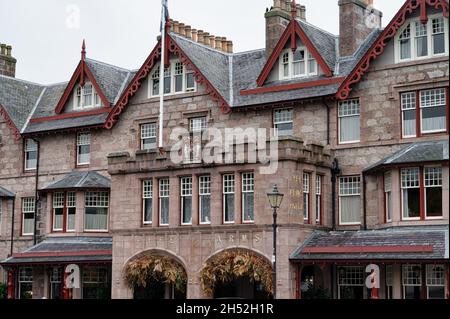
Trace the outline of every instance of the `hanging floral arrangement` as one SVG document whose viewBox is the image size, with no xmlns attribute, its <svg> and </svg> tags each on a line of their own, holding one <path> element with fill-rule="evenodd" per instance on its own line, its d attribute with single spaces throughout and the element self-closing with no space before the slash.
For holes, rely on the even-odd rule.
<svg viewBox="0 0 450 319">
<path fill-rule="evenodd" d="M 187 275 L 182 265 L 173 259 L 165 256 L 149 255 L 146 255 L 131 261 L 127 264 L 124 270 L 124 279 L 129 288 L 140 287 L 146 287 L 151 280 L 160 281 L 166 283 L 173 284 L 178 291 L 186 292 Z"/>
<path fill-rule="evenodd" d="M 212 296 L 217 283 L 228 283 L 240 277 L 248 277 L 251 281 L 260 283 L 268 294 L 272 294 L 272 267 L 268 262 L 259 256 L 256 255 L 249 252 L 237 250 L 230 250 L 215 256 L 206 263 L 201 273 L 201 279 L 202 287 L 206 295 Z"/>
</svg>

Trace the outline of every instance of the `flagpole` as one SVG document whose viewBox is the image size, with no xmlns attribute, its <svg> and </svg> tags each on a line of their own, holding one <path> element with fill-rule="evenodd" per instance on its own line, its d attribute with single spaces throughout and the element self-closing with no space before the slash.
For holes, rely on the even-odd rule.
<svg viewBox="0 0 450 319">
<path fill-rule="evenodd" d="M 161 40 L 161 53 L 160 72 L 159 87 L 160 103 L 160 107 L 159 114 L 160 112 L 159 121 L 159 147 L 161 152 L 163 148 L 163 135 L 164 105 L 164 78 L 165 64 L 164 66 L 165 60 L 165 48 L 166 42 L 165 44 L 166 30 L 166 14 L 167 16 L 166 8 L 164 4 L 164 0 L 162 0 L 162 18 L 161 33 L 162 31 Z"/>
</svg>

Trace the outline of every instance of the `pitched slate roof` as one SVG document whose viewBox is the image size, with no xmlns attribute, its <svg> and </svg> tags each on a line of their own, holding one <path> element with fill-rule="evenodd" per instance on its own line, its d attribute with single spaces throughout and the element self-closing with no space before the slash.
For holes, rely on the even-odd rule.
<svg viewBox="0 0 450 319">
<path fill-rule="evenodd" d="M 435 141 L 419 142 L 411 144 L 398 151 L 384 159 L 372 165 L 364 170 L 366 172 L 375 170 L 384 167 L 399 164 L 416 163 L 418 162 L 423 163 L 430 162 L 449 161 L 449 144 L 448 140 L 443 140 L 441 141 Z"/>
<path fill-rule="evenodd" d="M 65 177 L 61 180 L 50 185 L 41 190 L 46 191 L 60 189 L 79 189 L 96 188 L 109 189 L 111 186 L 111 180 L 95 171 L 90 171 L 84 172 L 74 171 Z"/>
<path fill-rule="evenodd" d="M 64 263 L 77 262 L 110 262 L 112 259 L 112 238 L 108 237 L 57 237 L 53 238 L 49 238 L 19 254 L 15 254 L 0 263 L 0 265 L 30 264 L 37 263 L 47 263 L 60 262 Z"/>
<path fill-rule="evenodd" d="M 448 226 L 423 226 L 419 227 L 413 227 L 393 228 L 381 230 L 361 231 L 346 231 L 324 232 L 316 231 L 301 245 L 296 249 L 289 258 L 294 261 L 326 261 L 365 260 L 369 261 L 384 260 L 444 260 L 449 258 L 449 249 L 448 236 L 449 230 Z M 357 249 L 360 247 L 375 247 L 386 248 L 371 252 L 351 251 L 352 246 Z M 409 247 L 412 251 L 389 252 L 389 247 Z M 349 252 L 333 252 L 333 249 L 349 249 Z M 421 247 L 430 247 L 433 251 L 421 251 Z"/>
<path fill-rule="evenodd" d="M 0 187 L 0 198 L 14 198 L 15 196 L 15 194 L 5 188 L 4 189 L 1 185 Z"/>
</svg>

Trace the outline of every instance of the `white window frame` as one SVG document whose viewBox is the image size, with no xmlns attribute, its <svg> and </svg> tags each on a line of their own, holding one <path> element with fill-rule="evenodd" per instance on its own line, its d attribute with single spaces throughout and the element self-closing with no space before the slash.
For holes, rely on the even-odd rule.
<svg viewBox="0 0 450 319">
<path fill-rule="evenodd" d="M 208 121 L 206 116 L 202 116 L 198 117 L 194 117 L 189 119 L 189 132 L 192 133 L 201 133 L 206 130 L 208 129 Z"/>
<path fill-rule="evenodd" d="M 49 281 L 50 285 L 49 294 L 50 299 L 56 299 L 53 297 L 55 297 L 53 289 L 53 284 L 60 285 L 61 293 L 62 293 L 63 284 L 62 279 L 63 279 L 63 275 L 62 268 L 58 267 L 52 267 L 49 276 Z"/>
<path fill-rule="evenodd" d="M 235 204 L 236 199 L 235 190 L 236 183 L 235 182 L 235 175 L 233 174 L 226 174 L 222 175 L 223 192 L 222 197 L 222 203 L 223 209 L 222 213 L 223 217 L 223 223 L 226 224 L 234 224 L 235 222 L 236 217 Z M 226 212 L 226 195 L 234 195 L 233 208 L 234 215 L 234 219 L 231 221 L 227 221 L 225 220 Z"/>
<path fill-rule="evenodd" d="M 320 224 L 322 221 L 321 222 L 322 204 L 322 196 L 323 186 L 322 184 L 323 180 L 323 176 L 318 174 L 316 174 L 316 183 L 315 187 L 316 193 L 315 191 L 316 209 L 316 224 Z"/>
<path fill-rule="evenodd" d="M 338 299 L 341 299 L 341 287 L 364 287 L 364 281 L 366 277 L 363 266 L 341 266 L 337 268 L 337 274 L 338 280 L 337 284 L 338 288 Z M 345 277 L 341 277 L 340 270 L 345 268 Z"/>
<path fill-rule="evenodd" d="M 293 135 L 294 123 L 294 109 L 292 108 L 281 108 L 279 109 L 275 109 L 273 112 L 273 125 L 276 137 Z M 279 131 L 277 126 L 283 124 L 292 124 L 292 128 L 290 134 L 284 134 L 280 135 L 278 131 Z"/>
<path fill-rule="evenodd" d="M 427 265 L 426 266 L 426 277 L 427 295 L 427 299 L 430 299 L 430 296 L 429 287 L 440 287 L 444 288 L 444 293 L 445 295 L 446 275 L 445 264 L 437 264 L 429 265 L 431 264 Z M 440 277 L 438 279 L 434 270 L 438 267 L 442 269 L 440 271 L 439 269 Z"/>
<path fill-rule="evenodd" d="M 393 212 L 392 208 L 392 173 L 391 171 L 384 173 L 384 191 L 385 211 L 385 218 L 387 223 L 392 222 L 392 216 Z"/>
<path fill-rule="evenodd" d="M 64 212 L 65 202 L 65 196 L 64 192 L 54 192 L 52 198 L 52 212 L 53 216 L 52 221 L 52 231 L 55 232 L 62 232 L 64 229 L 64 218 L 65 210 Z M 61 228 L 56 228 L 55 224 L 56 218 L 56 209 L 62 209 L 62 215 Z"/>
<path fill-rule="evenodd" d="M 402 132 L 402 138 L 413 138 L 417 137 L 417 120 L 418 122 L 417 115 L 417 93 L 416 91 L 412 91 L 410 92 L 406 92 L 402 93 L 400 97 L 401 102 Z M 405 135 L 405 112 L 410 111 L 414 110 L 415 117 L 414 126 L 415 130 L 415 134 L 407 135 Z"/>
<path fill-rule="evenodd" d="M 145 123 L 140 125 L 140 146 L 141 150 L 153 150 L 157 148 L 157 124 L 155 123 Z M 144 141 L 149 139 L 154 139 L 155 141 L 155 147 L 153 148 L 145 148 L 145 144 Z"/>
<path fill-rule="evenodd" d="M 422 285 L 422 265 L 418 264 L 404 264 L 401 269 L 402 273 L 402 283 L 403 299 L 405 299 L 406 295 L 406 287 L 411 286 L 416 286 L 421 287 Z M 420 267 L 420 274 L 418 277 L 408 276 L 413 272 L 416 267 Z"/>
<path fill-rule="evenodd" d="M 35 198 L 36 197 L 23 197 L 21 203 L 22 201 L 22 236 L 32 236 L 34 233 L 34 229 L 33 227 L 33 232 L 29 233 L 25 233 L 25 214 L 33 214 L 33 224 L 36 217 Z"/>
<path fill-rule="evenodd" d="M 358 197 L 361 203 L 361 178 L 360 175 L 353 175 L 351 176 L 343 176 L 339 177 L 339 225 L 346 226 L 361 225 L 361 221 L 357 222 L 342 222 L 342 203 L 341 198 L 344 197 Z M 342 193 L 342 187 L 341 189 L 342 182 L 340 182 L 344 179 L 347 179 L 347 183 L 351 183 L 350 180 L 351 179 L 359 180 L 359 187 L 355 188 L 351 188 L 347 187 L 346 189 L 352 190 L 351 194 L 346 194 Z M 357 193 L 356 190 L 360 190 Z M 360 208 L 361 210 L 361 204 L 360 202 Z M 354 193 L 353 191 L 354 189 L 355 191 Z"/>
<path fill-rule="evenodd" d="M 310 220 L 310 213 L 311 215 L 310 208 L 310 204 L 311 200 L 310 193 L 311 177 L 311 173 L 307 172 L 303 172 L 303 216 L 304 222 L 309 222 Z"/>
<path fill-rule="evenodd" d="M 106 229 L 86 229 L 86 221 L 84 221 L 84 232 L 101 233 L 108 232 L 109 230 L 109 205 L 110 201 L 109 197 L 109 193 L 105 191 L 87 191 L 85 194 L 85 205 L 84 220 L 86 217 L 86 208 L 90 207 L 97 208 L 105 208 L 107 209 L 106 220 Z M 88 204 L 89 199 L 89 195 L 91 195 L 92 194 L 96 194 L 98 195 L 91 197 L 96 200 L 89 203 Z"/>
<path fill-rule="evenodd" d="M 441 188 L 442 198 L 444 198 L 445 194 L 443 187 L 443 172 L 442 167 L 429 166 L 425 166 L 423 172 L 423 176 L 424 182 L 423 180 L 424 190 L 424 201 L 425 219 L 428 220 L 439 220 L 443 219 L 443 204 L 441 201 L 441 206 L 442 210 L 441 212 L 441 216 L 433 216 L 429 217 L 428 215 L 427 208 L 427 188 Z M 428 185 L 429 181 L 427 181 L 427 171 L 430 170 L 437 170 L 437 179 L 433 180 L 432 184 Z"/>
<path fill-rule="evenodd" d="M 188 226 L 192 225 L 193 221 L 193 178 L 191 177 L 182 177 L 180 180 L 180 195 L 181 221 L 180 221 L 182 226 Z M 186 197 L 190 197 L 191 199 L 191 216 L 190 221 L 186 223 L 182 220 L 184 220 L 184 198 Z"/>
<path fill-rule="evenodd" d="M 31 267 L 21 267 L 20 269 L 19 267 L 18 278 L 18 298 L 19 300 L 22 293 L 21 286 L 22 283 L 29 283 L 33 284 L 33 268 Z M 28 274 L 27 271 L 31 271 L 31 275 Z M 22 274 L 25 273 L 25 275 Z"/>
<path fill-rule="evenodd" d="M 442 107 L 442 105 L 445 109 L 447 106 L 447 102 L 446 89 L 444 88 L 438 88 L 436 89 L 422 90 L 419 92 L 419 96 L 420 120 L 420 126 L 421 134 L 423 135 L 446 132 L 448 123 L 447 125 L 448 120 L 447 117 L 447 113 L 446 111 L 445 118 L 445 127 L 442 129 L 438 129 L 434 130 L 424 131 L 423 126 L 424 128 L 423 121 L 423 110 L 427 108 L 436 107 Z M 436 93 L 440 90 L 442 94 L 443 92 L 443 100 L 441 97 L 441 103 L 443 104 L 423 105 L 423 95 L 427 93 L 428 92 L 432 92 Z"/>
<path fill-rule="evenodd" d="M 354 98 L 356 99 L 351 99 L 343 101 L 338 102 L 338 140 L 340 145 L 360 143 L 361 137 L 361 103 L 359 98 Z M 355 140 L 345 141 L 341 141 L 341 119 L 347 117 L 354 117 L 354 118 L 358 117 L 359 125 L 359 130 L 358 134 L 359 138 Z M 342 111 L 342 113 L 346 113 L 341 115 L 341 110 L 344 107 L 348 107 L 352 111 Z"/>
<path fill-rule="evenodd" d="M 209 215 L 210 219 L 211 219 L 211 176 L 209 175 L 202 175 L 204 176 L 199 176 L 199 223 L 202 225 L 209 225 L 211 224 L 211 220 L 208 220 L 210 221 L 204 222 L 202 220 L 202 214 L 203 210 L 201 197 L 204 196 L 209 196 L 210 204 L 210 210 Z"/>
<path fill-rule="evenodd" d="M 176 86 L 175 81 L 175 77 L 181 74 L 176 74 L 177 68 L 177 64 L 182 62 L 178 59 L 171 59 L 169 68 L 165 72 L 165 76 L 170 70 L 171 84 L 170 93 L 164 93 L 164 96 L 169 96 L 189 93 L 193 93 L 197 91 L 197 84 L 195 78 L 195 74 L 194 70 L 190 70 L 183 64 L 183 71 L 182 75 L 183 81 L 183 88 L 180 92 L 175 92 Z M 159 97 L 159 89 L 157 94 L 153 94 L 153 81 L 155 80 L 160 81 L 159 75 L 160 67 L 160 62 L 154 66 L 154 67 L 149 78 L 148 93 L 149 98 Z M 192 74 L 194 81 L 194 87 L 192 88 L 187 87 L 187 78 L 188 74 Z M 164 85 L 164 83 L 161 84 Z"/>
<path fill-rule="evenodd" d="M 158 194 L 159 204 L 158 210 L 159 218 L 159 226 L 169 226 L 170 222 L 170 179 L 168 178 L 162 178 L 164 179 L 159 179 L 158 183 L 159 185 L 159 190 Z M 162 199 L 164 198 L 169 198 L 168 223 L 162 223 L 162 214 L 161 216 L 162 210 Z"/>
<path fill-rule="evenodd" d="M 77 134 L 77 148 L 76 153 L 77 151 L 76 157 L 77 155 L 77 165 L 80 166 L 86 165 L 90 165 L 91 157 L 91 133 L 87 132 L 82 132 Z M 82 146 L 89 146 L 89 160 L 86 162 L 80 162 L 80 147 Z"/>
<path fill-rule="evenodd" d="M 33 171 L 37 169 L 38 151 L 38 146 L 34 139 L 25 139 L 24 148 L 24 165 L 25 171 Z M 28 167 L 28 162 L 27 157 L 28 159 L 28 153 L 33 153 L 31 152 L 36 152 L 36 163 L 34 167 Z"/>
<path fill-rule="evenodd" d="M 152 178 L 147 180 L 143 180 L 142 183 L 142 219 L 143 225 L 152 225 L 153 223 L 153 182 Z M 152 212 L 150 221 L 146 221 L 145 217 L 146 209 L 146 199 L 151 199 L 151 210 Z"/>
<path fill-rule="evenodd" d="M 427 24 L 426 28 L 427 32 L 427 38 L 428 54 L 427 56 L 419 57 L 417 56 L 416 39 L 416 22 L 420 23 L 420 17 L 415 18 L 407 20 L 404 25 L 397 33 L 395 37 L 395 43 L 394 47 L 395 53 L 395 63 L 399 63 L 427 59 L 435 57 L 448 56 L 449 52 L 449 44 L 448 40 L 449 34 L 449 26 L 448 19 L 444 18 L 442 14 L 436 14 L 434 15 L 429 15 Z M 438 18 L 442 18 L 444 22 L 444 34 L 445 52 L 438 54 L 434 54 L 433 36 L 433 25 L 432 27 L 433 20 Z M 407 59 L 401 59 L 400 42 L 400 37 L 403 32 L 408 26 L 410 24 L 410 41 L 411 57 Z"/>
<path fill-rule="evenodd" d="M 401 204 L 402 209 L 401 214 L 401 220 L 410 221 L 416 221 L 421 219 L 420 214 L 420 210 L 419 213 L 419 217 L 405 217 L 404 212 L 405 214 L 404 195 L 404 190 L 414 188 L 418 188 L 420 193 L 420 168 L 418 167 L 411 167 L 409 168 L 405 168 L 400 170 L 400 176 Z M 418 185 L 417 187 L 409 186 L 405 186 L 403 178 L 403 172 L 409 171 L 411 170 L 417 170 L 418 178 Z M 419 205 L 419 211 L 420 209 L 420 203 Z"/>
<path fill-rule="evenodd" d="M 255 186 L 255 180 L 254 173 L 252 172 L 246 172 L 241 174 L 241 178 L 242 198 L 241 197 L 242 204 L 241 208 L 242 212 L 242 221 L 245 225 L 245 223 L 250 224 L 255 222 L 255 211 L 254 207 L 255 201 L 255 197 L 254 196 L 253 198 L 253 219 L 249 220 L 246 220 L 245 215 L 245 201 L 244 194 L 254 194 L 252 195 L 255 196 L 254 188 Z"/>
<path fill-rule="evenodd" d="M 294 63 L 299 61 L 294 62 L 294 53 L 291 48 L 283 50 L 280 56 L 279 61 L 279 76 L 280 80 L 287 80 L 299 78 L 304 78 L 318 75 L 318 62 L 307 48 L 306 46 L 299 46 L 296 51 L 304 51 L 304 60 L 298 60 L 304 62 L 304 68 L 305 72 L 304 74 L 294 75 Z M 284 67 L 286 64 L 285 58 L 284 58 L 287 53 L 288 55 L 288 60 L 287 62 L 289 66 L 289 75 L 285 77 L 284 71 Z M 315 60 L 316 63 L 315 72 L 310 72 L 309 62 Z"/>
<path fill-rule="evenodd" d="M 102 101 L 98 93 L 95 89 L 94 85 L 90 82 L 86 82 L 84 86 L 78 85 L 75 88 L 73 92 L 73 109 L 76 111 L 80 111 L 93 108 L 102 107 L 103 105 Z M 87 96 L 90 95 L 91 99 L 91 103 L 87 105 L 83 105 L 85 104 L 85 96 Z M 91 87 L 91 93 L 86 95 L 85 91 L 87 87 Z"/>
<path fill-rule="evenodd" d="M 66 211 L 65 213 L 67 217 L 66 224 L 66 232 L 70 233 L 71 232 L 75 232 L 76 230 L 76 223 L 77 217 L 76 219 L 77 213 L 76 201 L 77 195 L 76 197 L 76 192 L 67 192 L 66 197 Z M 70 217 L 69 211 L 72 207 L 73 208 L 75 209 L 74 220 L 74 228 L 72 229 L 69 228 L 69 215 Z"/>
</svg>

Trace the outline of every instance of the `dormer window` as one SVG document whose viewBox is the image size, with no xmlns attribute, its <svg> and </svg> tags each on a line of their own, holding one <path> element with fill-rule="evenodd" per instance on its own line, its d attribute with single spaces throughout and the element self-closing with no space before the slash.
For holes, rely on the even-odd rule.
<svg viewBox="0 0 450 319">
<path fill-rule="evenodd" d="M 300 47 L 294 52 L 290 49 L 285 50 L 282 54 L 280 60 L 280 79 L 289 79 L 308 76 L 317 75 L 317 62 L 311 53 L 309 53 L 307 49 L 303 47 Z"/>
<path fill-rule="evenodd" d="M 448 37 L 448 20 L 443 18 L 442 16 L 435 16 L 430 18 L 426 24 L 422 23 L 419 18 L 409 20 L 399 32 L 395 46 L 395 56 L 396 62 L 403 62 L 448 55 L 449 50 Z"/>
<path fill-rule="evenodd" d="M 80 85 L 76 88 L 74 98 L 75 98 L 74 103 L 74 110 L 82 110 L 97 107 L 102 107 L 102 102 L 98 94 L 95 90 L 92 84 L 88 82 L 83 86 Z"/>
<path fill-rule="evenodd" d="M 194 77 L 194 70 L 189 69 L 178 60 L 172 60 L 169 67 L 165 69 L 164 74 L 164 95 L 168 95 L 192 92 L 195 92 L 196 88 L 196 85 Z M 154 97 L 159 96 L 159 92 L 160 72 L 160 65 L 156 65 L 151 75 L 151 79 L 149 85 L 149 97 Z"/>
</svg>

